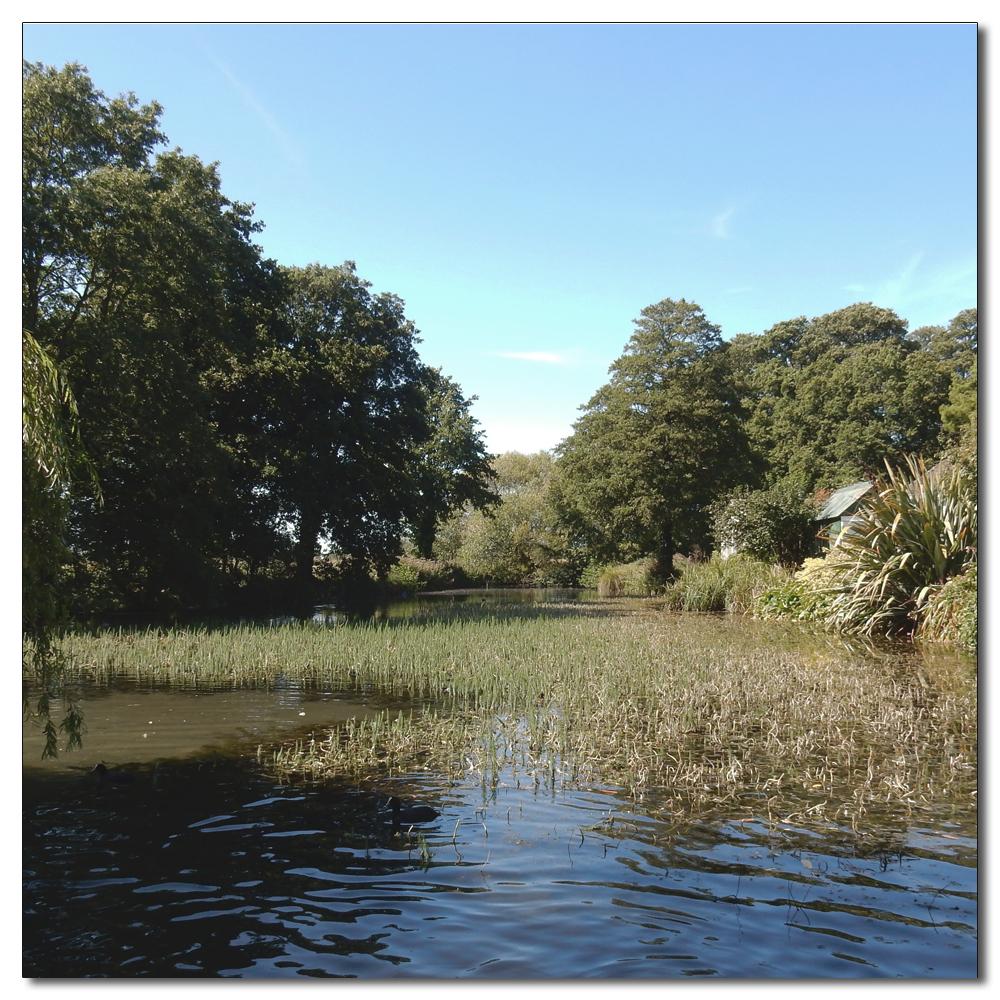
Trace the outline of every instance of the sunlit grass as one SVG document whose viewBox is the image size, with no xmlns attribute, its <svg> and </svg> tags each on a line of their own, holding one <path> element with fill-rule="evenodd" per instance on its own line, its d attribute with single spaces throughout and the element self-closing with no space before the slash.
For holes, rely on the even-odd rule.
<svg viewBox="0 0 1000 1000">
<path fill-rule="evenodd" d="M 813 634 L 783 623 L 772 628 L 734 616 L 687 615 L 660 610 L 655 602 L 622 602 L 596 606 L 458 605 L 435 615 L 330 628 L 310 625 L 209 631 L 113 632 L 67 640 L 66 650 L 77 674 L 105 683 L 120 675 L 151 685 L 165 683 L 215 687 L 294 685 L 385 699 L 386 713 L 257 752 L 262 767 L 286 779 L 376 781 L 434 772 L 452 780 L 472 775 L 487 786 L 506 770 L 540 783 L 591 781 L 617 784 L 637 799 L 651 793 L 679 815 L 723 811 L 776 821 L 862 823 L 871 811 L 909 812 L 949 805 L 966 812 L 974 801 L 977 743 L 975 674 L 970 663 L 922 659 L 913 646 L 909 655 L 882 653 L 852 640 Z"/>
</svg>

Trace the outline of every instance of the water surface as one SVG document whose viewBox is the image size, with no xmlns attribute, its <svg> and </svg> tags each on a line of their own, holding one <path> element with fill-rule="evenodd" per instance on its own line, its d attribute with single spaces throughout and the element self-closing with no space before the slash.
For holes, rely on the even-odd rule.
<svg viewBox="0 0 1000 1000">
<path fill-rule="evenodd" d="M 442 813 L 424 830 L 393 830 L 380 790 L 276 785 L 231 758 L 195 758 L 143 773 L 127 788 L 96 788 L 81 776 L 71 787 L 33 780 L 25 790 L 25 976 L 468 977 L 973 977 L 977 973 L 976 848 L 973 831 L 929 817 L 879 841 L 843 830 L 770 829 L 735 814 L 729 822 L 678 823 L 657 814 L 655 798 L 638 807 L 611 788 L 554 789 L 525 775 L 503 774 L 495 785 L 411 783 L 410 792 Z"/>
<path fill-rule="evenodd" d="M 473 770 L 456 779 L 422 771 L 380 782 L 283 783 L 271 776 L 259 748 L 387 708 L 378 698 L 285 685 L 276 690 L 201 690 L 121 683 L 82 690 L 87 729 L 82 751 L 41 762 L 41 735 L 28 724 L 24 731 L 24 975 L 32 977 L 686 978 L 964 978 L 977 976 L 977 837 L 975 809 L 949 800 L 895 815 L 890 809 L 856 828 L 763 821 L 762 802 L 747 794 L 696 817 L 673 814 L 665 788 L 634 800 L 615 784 L 573 782 L 558 771 L 511 765 L 487 776 Z M 436 807 L 441 817 L 424 828 L 394 829 L 385 802 L 391 793 Z M 101 785 L 88 771 L 100 759 L 130 773 L 131 784 Z M 748 624 L 705 615 L 701 621 L 725 642 Z"/>
</svg>

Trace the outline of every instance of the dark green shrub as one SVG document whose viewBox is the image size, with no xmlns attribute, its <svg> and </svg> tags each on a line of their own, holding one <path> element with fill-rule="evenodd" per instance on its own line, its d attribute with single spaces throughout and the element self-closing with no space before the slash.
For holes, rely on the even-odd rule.
<svg viewBox="0 0 1000 1000">
<path fill-rule="evenodd" d="M 809 555 L 815 545 L 816 531 L 814 521 L 818 504 L 797 484 L 782 481 L 766 490 L 750 490 L 743 486 L 710 507 L 712 530 L 718 548 L 734 547 L 737 551 L 768 563 L 778 562 L 784 565 L 798 565 Z"/>
</svg>

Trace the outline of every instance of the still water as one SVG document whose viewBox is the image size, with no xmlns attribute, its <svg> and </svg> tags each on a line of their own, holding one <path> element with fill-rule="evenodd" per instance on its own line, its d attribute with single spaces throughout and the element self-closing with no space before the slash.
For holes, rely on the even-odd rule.
<svg viewBox="0 0 1000 1000">
<path fill-rule="evenodd" d="M 975 977 L 977 973 L 977 845 L 974 818 L 930 812 L 901 823 L 890 833 L 761 825 L 749 804 L 732 803 L 731 813 L 695 820 L 676 818 L 652 794 L 637 803 L 615 786 L 574 786 L 556 774 L 514 770 L 450 781 L 418 773 L 387 787 L 280 783 L 266 776 L 256 757 L 257 745 L 383 709 L 373 701 L 352 701 L 331 692 L 140 690 L 127 686 L 83 692 L 88 730 L 82 751 L 41 762 L 39 735 L 27 727 L 24 746 L 24 975 L 28 977 L 227 977 L 740 978 Z M 385 802 L 391 793 L 436 808 L 440 817 L 420 828 L 394 828 Z M 100 783 L 88 770 L 100 760 L 129 773 L 129 783 Z"/>
</svg>

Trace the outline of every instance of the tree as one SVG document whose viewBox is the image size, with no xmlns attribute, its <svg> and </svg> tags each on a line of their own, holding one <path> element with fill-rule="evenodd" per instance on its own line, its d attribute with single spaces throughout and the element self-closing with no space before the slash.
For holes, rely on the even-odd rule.
<svg viewBox="0 0 1000 1000">
<path fill-rule="evenodd" d="M 425 398 L 426 370 L 416 353 L 416 330 L 404 314 L 402 301 L 390 294 L 370 295 L 370 283 L 358 278 L 353 261 L 336 268 L 319 265 L 281 270 L 289 291 L 283 323 L 270 347 L 258 354 L 228 391 L 244 402 L 234 430 L 259 470 L 259 489 L 273 501 L 278 517 L 294 525 L 296 578 L 306 583 L 312 579 L 313 562 L 321 537 L 350 561 L 358 575 L 372 567 L 384 574 L 398 553 L 404 522 L 415 520 L 422 509 L 413 472 L 415 450 L 431 436 Z"/>
<path fill-rule="evenodd" d="M 914 332 L 913 338 L 925 347 L 925 354 L 933 358 L 950 380 L 948 398 L 940 407 L 943 437 L 948 445 L 953 444 L 976 418 L 978 403 L 978 315 L 976 307 L 964 310 L 951 320 L 947 328 L 938 326 L 921 328 Z"/>
<path fill-rule="evenodd" d="M 745 335 L 735 339 L 731 349 L 742 393 L 750 414 L 747 431 L 753 445 L 766 458 L 772 482 L 791 476 L 808 490 L 818 485 L 840 486 L 846 481 L 876 474 L 886 456 L 933 450 L 938 442 L 941 403 L 947 398 L 948 377 L 934 358 L 906 333 L 906 323 L 893 312 L 865 302 L 810 320 L 803 317 L 779 323 L 759 337 Z"/>
<path fill-rule="evenodd" d="M 475 509 L 470 505 L 456 517 L 451 529 L 461 539 L 454 557 L 468 575 L 499 584 L 521 584 L 538 582 L 539 577 L 551 574 L 565 555 L 566 538 L 559 530 L 548 502 L 548 492 L 555 462 L 550 452 L 543 451 L 530 455 L 509 451 L 494 459 L 495 484 L 500 504 L 493 510 Z"/>
<path fill-rule="evenodd" d="M 418 554 L 421 558 L 431 559 L 439 525 L 454 513 L 465 508 L 483 511 L 499 501 L 499 496 L 489 486 L 496 476 L 491 463 L 494 456 L 488 454 L 470 408 L 476 397 L 465 399 L 458 384 L 435 368 L 426 368 L 424 381 L 425 403 L 431 433 L 427 439 L 416 446 L 414 475 L 419 498 L 417 512 L 411 523 Z"/>
<path fill-rule="evenodd" d="M 107 101 L 76 63 L 59 70 L 25 63 L 24 70 L 23 133 L 23 323 L 73 385 L 79 409 L 81 438 L 101 481 L 104 504 L 80 490 L 73 495 L 70 517 L 72 547 L 80 565 L 100 574 L 117 601 L 150 605 L 215 601 L 218 563 L 226 551 L 227 519 L 235 503 L 230 480 L 232 457 L 216 426 L 215 382 L 252 348 L 276 292 L 272 268 L 253 243 L 252 207 L 222 197 L 217 169 L 177 150 L 152 157 L 152 150 L 165 140 L 158 128 L 159 105 L 138 106 L 131 94 Z"/>
<path fill-rule="evenodd" d="M 703 544 L 708 540 L 707 506 L 718 494 L 752 475 L 751 458 L 743 426 L 743 412 L 718 326 L 710 323 L 697 304 L 667 299 L 643 309 L 623 354 L 610 368 L 611 379 L 587 404 L 570 437 L 559 446 L 558 502 L 562 521 L 572 532 L 584 538 L 597 558 L 629 558 L 655 553 L 659 576 L 670 578 L 675 545 Z"/>
</svg>

